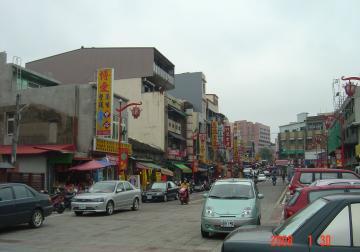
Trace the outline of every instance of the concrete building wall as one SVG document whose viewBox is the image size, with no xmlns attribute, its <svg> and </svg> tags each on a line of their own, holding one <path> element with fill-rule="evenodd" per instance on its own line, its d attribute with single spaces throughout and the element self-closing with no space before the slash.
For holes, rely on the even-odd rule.
<svg viewBox="0 0 360 252">
<path fill-rule="evenodd" d="M 142 93 L 142 78 L 131 78 L 133 79 L 114 80 L 114 92 L 120 94 L 129 100 L 129 102 L 142 102 L 140 116 L 136 119 L 134 119 L 130 112 L 128 118 L 128 133 L 129 137 L 148 144 L 155 146 L 164 151 L 165 149 L 165 95 L 159 93 L 161 92 Z M 129 113 L 132 108 L 128 108 Z"/>
<path fill-rule="evenodd" d="M 115 79 L 127 79 L 137 77 L 145 77 L 153 75 L 154 52 L 155 48 L 149 47 L 143 48 L 82 48 L 37 60 L 26 63 L 26 67 L 33 70 L 61 81 L 64 84 L 78 83 L 82 84 L 96 81 L 96 73 L 97 69 L 107 67 L 114 68 Z"/>
<path fill-rule="evenodd" d="M 196 72 L 194 73 L 183 73 L 175 75 L 175 89 L 169 91 L 170 94 L 178 98 L 184 99 L 188 101 L 193 104 L 195 111 L 202 113 L 204 104 L 203 105 L 202 99 L 205 98 L 206 100 L 205 94 L 205 90 L 203 90 L 203 84 L 205 84 L 203 81 L 203 74 L 200 72 Z M 206 102 L 205 107 L 206 109 Z"/>
<path fill-rule="evenodd" d="M 298 122 L 294 123 L 292 123 L 287 125 L 279 126 L 280 133 L 282 133 L 286 131 L 289 131 L 290 132 L 294 130 L 299 131 L 302 129 L 300 128 L 305 128 L 306 125 L 305 122 L 296 123 Z"/>
<path fill-rule="evenodd" d="M 26 173 L 42 173 L 46 176 L 44 177 L 47 178 L 48 177 L 47 170 L 47 160 L 46 156 L 42 155 L 33 155 L 29 156 L 23 155 L 21 155 L 17 157 L 18 166 L 19 168 L 19 172 Z M 47 180 L 46 178 L 45 180 L 45 187 L 43 188 L 47 188 Z"/>
</svg>

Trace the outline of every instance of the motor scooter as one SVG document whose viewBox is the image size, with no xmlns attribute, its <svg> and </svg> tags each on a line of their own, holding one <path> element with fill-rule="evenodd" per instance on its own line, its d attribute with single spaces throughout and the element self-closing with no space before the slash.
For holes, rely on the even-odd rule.
<svg viewBox="0 0 360 252">
<path fill-rule="evenodd" d="M 188 189 L 184 188 L 181 188 L 179 191 L 179 198 L 181 205 L 186 204 L 188 204 L 189 200 L 189 194 Z"/>
<path fill-rule="evenodd" d="M 276 176 L 273 176 L 272 179 L 272 183 L 274 187 L 276 184 L 276 180 L 277 180 Z"/>
</svg>

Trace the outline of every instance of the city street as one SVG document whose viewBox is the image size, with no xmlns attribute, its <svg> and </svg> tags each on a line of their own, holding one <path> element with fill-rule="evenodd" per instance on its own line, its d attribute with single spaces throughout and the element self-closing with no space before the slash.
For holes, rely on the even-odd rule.
<svg viewBox="0 0 360 252">
<path fill-rule="evenodd" d="M 135 212 L 128 210 L 117 212 L 111 216 L 105 216 L 101 214 L 93 214 L 77 217 L 70 211 L 61 214 L 54 214 L 46 219 L 43 227 L 36 229 L 30 229 L 27 225 L 0 230 L 0 251 L 32 252 L 39 251 L 84 251 L 88 252 L 97 251 L 197 251 L 219 251 L 225 235 L 217 235 L 209 239 L 202 239 L 200 232 L 200 218 L 203 200 L 202 193 L 193 193 L 189 205 L 180 205 L 178 201 L 174 201 L 155 203 L 142 203 L 139 211 Z M 281 217 L 281 198 L 285 187 L 279 178 L 277 186 L 273 186 L 270 180 L 258 184 L 259 191 L 265 195 L 262 204 L 262 225 L 272 225 L 278 223 Z"/>
</svg>

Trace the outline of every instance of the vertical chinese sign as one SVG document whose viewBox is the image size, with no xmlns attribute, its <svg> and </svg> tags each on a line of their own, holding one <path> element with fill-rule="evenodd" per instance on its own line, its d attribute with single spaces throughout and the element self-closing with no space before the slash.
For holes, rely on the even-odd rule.
<svg viewBox="0 0 360 252">
<path fill-rule="evenodd" d="M 238 144 L 238 142 L 237 137 L 234 137 L 234 141 L 233 146 L 234 147 L 233 152 L 234 162 L 238 162 L 239 160 Z"/>
<path fill-rule="evenodd" d="M 223 131 L 224 133 L 224 128 L 223 124 L 220 123 L 218 126 L 218 148 L 223 149 L 224 147 L 224 143 L 223 136 L 224 138 Z"/>
<path fill-rule="evenodd" d="M 113 108 L 112 104 L 113 94 L 113 79 L 114 69 L 110 68 L 105 68 L 103 69 L 99 69 L 97 73 L 97 88 L 96 111 L 96 136 L 102 136 L 100 137 L 108 136 L 112 137 L 112 126 Z"/>
<path fill-rule="evenodd" d="M 200 133 L 199 136 L 199 149 L 200 149 L 199 153 L 200 157 L 200 159 L 204 164 L 206 161 L 206 134 L 204 133 Z"/>
<path fill-rule="evenodd" d="M 218 123 L 215 119 L 213 122 L 212 120 L 211 127 L 211 141 L 213 149 L 216 150 L 218 146 Z"/>
<path fill-rule="evenodd" d="M 224 127 L 224 138 L 223 136 L 224 144 L 225 148 L 231 148 L 231 127 L 227 125 L 225 126 Z"/>
</svg>

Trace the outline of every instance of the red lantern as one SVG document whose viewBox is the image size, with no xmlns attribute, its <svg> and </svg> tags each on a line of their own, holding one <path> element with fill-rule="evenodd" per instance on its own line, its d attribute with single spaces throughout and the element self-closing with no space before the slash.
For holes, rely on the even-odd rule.
<svg viewBox="0 0 360 252">
<path fill-rule="evenodd" d="M 136 106 L 132 108 L 131 111 L 134 118 L 136 119 L 140 116 L 141 110 L 138 106 Z"/>
</svg>

